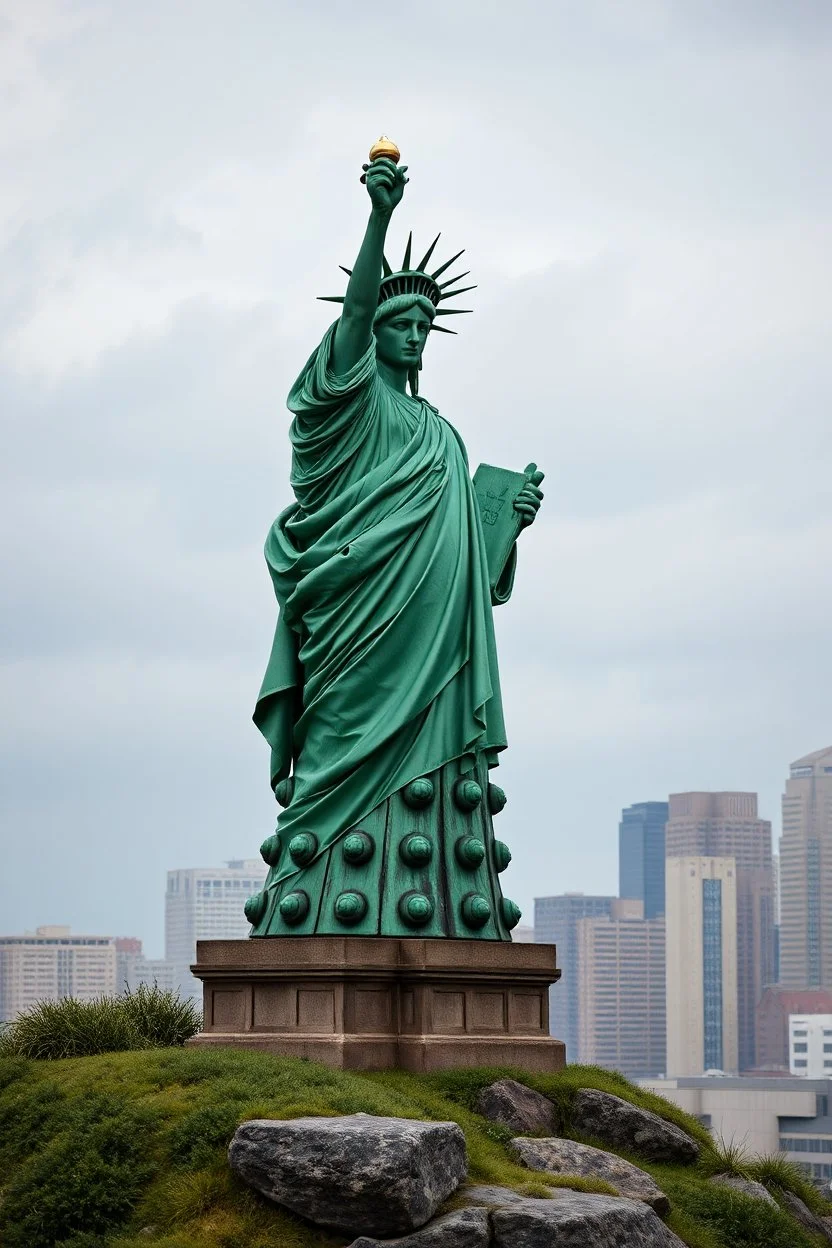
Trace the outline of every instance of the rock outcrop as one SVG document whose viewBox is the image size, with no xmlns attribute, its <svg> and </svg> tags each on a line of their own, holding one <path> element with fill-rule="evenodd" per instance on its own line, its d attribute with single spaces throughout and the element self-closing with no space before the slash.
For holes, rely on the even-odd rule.
<svg viewBox="0 0 832 1248">
<path fill-rule="evenodd" d="M 826 1224 L 826 1220 L 819 1217 L 811 1211 L 805 1203 L 794 1193 L 787 1191 L 782 1191 L 782 1198 L 784 1206 L 805 1229 L 821 1237 L 825 1237 L 828 1242 L 832 1244 L 832 1229 Z"/>
<path fill-rule="evenodd" d="M 561 1194 L 553 1200 L 522 1200 L 497 1209 L 491 1215 L 494 1248 L 573 1248 L 610 1248 L 621 1245 L 631 1248 L 684 1248 L 682 1242 L 646 1204 L 622 1198 L 571 1192 L 565 1194 L 561 1188 Z"/>
<path fill-rule="evenodd" d="M 491 1238 L 488 1209 L 471 1207 L 463 1209 L 440 1216 L 411 1235 L 393 1240 L 380 1240 L 363 1236 L 351 1243 L 350 1248 L 490 1248 Z"/>
<path fill-rule="evenodd" d="M 231 1168 L 243 1181 L 269 1199 L 315 1223 L 353 1235 L 391 1237 L 410 1233 L 425 1224 L 467 1176 L 467 1161 L 464 1136 L 457 1123 L 430 1122 L 356 1114 L 344 1117 L 246 1121 L 238 1128 L 228 1149 Z"/>
<path fill-rule="evenodd" d="M 511 1149 L 524 1165 L 533 1170 L 562 1175 L 573 1175 L 596 1178 L 609 1183 L 623 1196 L 642 1201 L 663 1216 L 670 1212 L 670 1202 L 650 1175 L 622 1158 L 590 1146 L 559 1138 L 537 1139 L 517 1138 L 511 1141 Z"/>
<path fill-rule="evenodd" d="M 737 1175 L 727 1174 L 718 1174 L 710 1179 L 711 1184 L 728 1187 L 750 1197 L 763 1200 L 776 1206 L 776 1201 L 762 1183 L 743 1178 Z"/>
<path fill-rule="evenodd" d="M 510 1078 L 504 1078 L 481 1090 L 475 1104 L 476 1110 L 481 1116 L 505 1126 L 518 1135 L 538 1133 L 552 1136 L 557 1130 L 556 1108 L 547 1097 Z"/>
<path fill-rule="evenodd" d="M 699 1146 L 685 1131 L 655 1114 L 613 1095 L 593 1089 L 581 1089 L 576 1093 L 571 1116 L 572 1125 L 578 1132 L 595 1137 L 610 1146 L 628 1150 L 649 1161 L 688 1164 L 696 1163 L 700 1152 Z"/>
</svg>

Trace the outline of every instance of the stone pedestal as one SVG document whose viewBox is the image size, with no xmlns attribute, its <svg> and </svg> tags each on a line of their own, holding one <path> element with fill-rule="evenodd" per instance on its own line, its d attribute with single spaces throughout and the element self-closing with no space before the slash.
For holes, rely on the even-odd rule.
<svg viewBox="0 0 832 1248">
<path fill-rule="evenodd" d="M 245 1047 L 318 1061 L 343 1069 L 366 1070 L 397 1068 L 424 1072 L 455 1067 L 507 1065 L 531 1071 L 555 1071 L 565 1065 L 564 1044 L 548 1035 L 548 987 L 559 979 L 555 946 L 478 940 L 377 937 L 305 936 L 198 942 L 193 974 L 204 982 L 204 1030 L 188 1044 Z"/>
</svg>

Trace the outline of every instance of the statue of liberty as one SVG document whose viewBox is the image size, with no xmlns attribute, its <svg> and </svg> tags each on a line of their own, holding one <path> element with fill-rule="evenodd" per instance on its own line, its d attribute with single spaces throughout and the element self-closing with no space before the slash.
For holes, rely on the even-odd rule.
<svg viewBox="0 0 832 1248">
<path fill-rule="evenodd" d="M 395 145 L 383 138 L 372 150 L 363 178 L 371 203 L 369 222 L 343 297 L 341 314 L 308 360 L 290 393 L 293 503 L 275 520 L 264 549 L 279 609 L 275 638 L 253 719 L 271 746 L 271 783 L 281 808 L 276 831 L 260 849 L 271 869 L 263 889 L 245 904 L 253 936 L 336 934 L 510 939 L 521 912 L 501 891 L 499 877 L 512 856 L 491 825 L 507 799 L 489 775 L 506 743 L 491 609 L 510 597 L 516 562 L 515 538 L 540 508 L 542 475 L 531 464 L 524 474 L 481 466 L 473 483 L 462 438 L 419 391 L 418 379 L 429 336 L 450 331 L 436 321 L 461 309 L 442 305 L 470 288 L 457 285 L 468 273 L 442 278 L 461 253 L 429 272 L 437 240 L 414 266 L 409 240 L 400 270 L 393 272 L 384 255 L 388 225 L 409 181 Z"/>
</svg>

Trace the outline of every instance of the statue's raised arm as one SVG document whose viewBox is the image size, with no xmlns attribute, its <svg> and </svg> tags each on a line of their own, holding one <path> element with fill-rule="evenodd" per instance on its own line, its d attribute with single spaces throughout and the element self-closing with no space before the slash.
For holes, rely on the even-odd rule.
<svg viewBox="0 0 832 1248">
<path fill-rule="evenodd" d="M 397 150 L 390 144 L 390 155 L 384 155 L 384 148 L 370 163 L 363 166 L 365 182 L 372 206 L 364 238 L 352 270 L 344 299 L 343 311 L 334 337 L 332 362 L 335 375 L 344 375 L 358 362 L 372 341 L 373 320 L 377 310 L 386 235 L 392 213 L 401 200 L 407 180 L 407 166 L 397 166 Z"/>
</svg>

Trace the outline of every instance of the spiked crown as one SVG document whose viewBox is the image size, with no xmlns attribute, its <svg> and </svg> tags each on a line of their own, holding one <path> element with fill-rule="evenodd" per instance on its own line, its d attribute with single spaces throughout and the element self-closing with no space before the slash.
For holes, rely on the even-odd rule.
<svg viewBox="0 0 832 1248">
<path fill-rule="evenodd" d="M 464 249 L 457 253 L 431 273 L 427 269 L 440 235 L 436 236 L 419 264 L 411 268 L 412 232 L 408 238 L 401 269 L 394 272 L 386 258 L 382 257 L 383 273 L 379 291 L 379 306 L 399 295 L 415 294 L 428 299 L 437 310 L 436 317 L 470 313 L 473 309 L 443 308 L 438 306 L 445 301 L 475 288 L 477 286 L 457 287 L 456 283 L 468 275 L 470 271 L 465 271 L 441 283 L 437 280 L 463 255 Z M 344 304 L 344 296 L 319 296 L 320 300 Z M 434 323 L 432 329 L 439 332 L 450 333 L 456 332 Z M 347 275 L 351 276 L 352 270 L 340 266 Z"/>
</svg>

